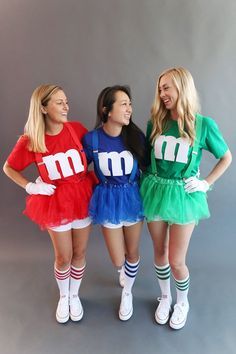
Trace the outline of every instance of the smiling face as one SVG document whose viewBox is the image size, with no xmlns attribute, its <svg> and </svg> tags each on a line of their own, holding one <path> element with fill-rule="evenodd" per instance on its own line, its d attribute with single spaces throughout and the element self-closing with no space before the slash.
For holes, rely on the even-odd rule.
<svg viewBox="0 0 236 354">
<path fill-rule="evenodd" d="M 60 90 L 51 96 L 51 97 L 46 106 L 42 106 L 42 111 L 45 115 L 45 118 L 46 126 L 54 124 L 59 125 L 67 121 L 67 117 L 69 109 L 68 102 L 67 98 L 62 90 Z"/>
<path fill-rule="evenodd" d="M 112 123 L 116 125 L 122 126 L 127 125 L 129 124 L 132 113 L 132 108 L 131 101 L 129 97 L 125 92 L 121 91 L 117 91 L 115 95 L 115 101 L 113 104 L 112 109 L 108 114 L 108 119 L 109 123 Z"/>
<path fill-rule="evenodd" d="M 167 110 L 170 110 L 172 114 L 173 113 L 176 111 L 177 101 L 179 96 L 176 88 L 170 75 L 166 74 L 161 77 L 159 83 L 159 95 L 161 100 L 164 104 Z"/>
</svg>

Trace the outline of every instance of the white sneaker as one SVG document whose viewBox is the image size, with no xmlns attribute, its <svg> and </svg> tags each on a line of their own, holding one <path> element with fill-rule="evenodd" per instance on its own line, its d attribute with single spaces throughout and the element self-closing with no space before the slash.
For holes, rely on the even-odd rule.
<svg viewBox="0 0 236 354">
<path fill-rule="evenodd" d="M 121 299 L 120 307 L 119 312 L 119 316 L 120 320 L 125 321 L 129 319 L 132 316 L 133 312 L 133 298 L 132 293 L 126 292 L 125 292 L 123 288 Z"/>
<path fill-rule="evenodd" d="M 180 329 L 184 326 L 186 322 L 189 309 L 189 305 L 188 302 L 184 303 L 184 302 L 180 303 L 175 304 L 174 309 L 174 311 L 170 319 L 170 320 L 169 324 L 171 328 L 176 329 Z"/>
<path fill-rule="evenodd" d="M 59 323 L 65 323 L 68 321 L 69 317 L 69 299 L 67 295 L 64 295 L 60 297 L 57 307 L 56 314 L 56 318 Z"/>
<path fill-rule="evenodd" d="M 123 265 L 120 270 L 117 271 L 120 273 L 119 276 L 119 283 L 121 287 L 124 287 L 125 277 L 125 270 Z"/>
<path fill-rule="evenodd" d="M 69 305 L 70 307 L 70 317 L 72 321 L 80 321 L 82 319 L 83 315 L 84 314 L 82 305 L 78 295 L 73 295 L 70 299 Z"/>
<path fill-rule="evenodd" d="M 167 323 L 169 319 L 171 308 L 172 298 L 170 297 L 164 296 L 158 298 L 159 304 L 155 312 L 155 319 L 157 323 L 162 325 Z"/>
</svg>

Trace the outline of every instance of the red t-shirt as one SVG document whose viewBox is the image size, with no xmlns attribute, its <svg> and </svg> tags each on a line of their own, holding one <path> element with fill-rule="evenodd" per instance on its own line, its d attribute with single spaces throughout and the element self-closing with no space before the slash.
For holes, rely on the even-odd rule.
<svg viewBox="0 0 236 354">
<path fill-rule="evenodd" d="M 50 179 L 53 180 L 61 179 L 62 180 L 67 179 L 74 175 L 84 171 L 84 168 L 78 146 L 75 143 L 69 131 L 64 124 L 62 131 L 56 135 L 45 135 L 45 141 L 48 152 L 41 155 Z M 27 136 L 20 137 L 8 158 L 7 161 L 12 168 L 18 171 L 21 171 L 31 164 L 36 162 L 36 157 L 34 152 L 28 150 L 28 138 Z M 85 134 L 87 133 L 87 129 L 79 122 L 70 122 L 70 124 L 73 128 L 80 142 Z"/>
</svg>

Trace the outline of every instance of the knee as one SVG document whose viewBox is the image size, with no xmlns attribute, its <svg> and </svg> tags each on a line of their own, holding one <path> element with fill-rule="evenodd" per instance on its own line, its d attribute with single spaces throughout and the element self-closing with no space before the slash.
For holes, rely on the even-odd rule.
<svg viewBox="0 0 236 354">
<path fill-rule="evenodd" d="M 130 252 L 132 253 L 127 253 L 126 256 L 127 261 L 131 263 L 135 263 L 138 262 L 140 257 L 138 252 L 132 252 L 134 253 Z"/>
<path fill-rule="evenodd" d="M 60 269 L 64 269 L 69 267 L 71 265 L 72 255 L 70 254 L 60 254 L 56 255 L 55 259 L 56 267 Z"/>
<path fill-rule="evenodd" d="M 174 275 L 177 274 L 185 269 L 186 265 L 184 260 L 179 260 L 170 258 L 169 261 L 170 266 L 172 271 Z"/>
<path fill-rule="evenodd" d="M 79 249 L 81 250 L 74 250 L 73 253 L 72 259 L 77 262 L 84 261 L 86 256 L 86 249 L 81 249 L 83 250 Z"/>
<path fill-rule="evenodd" d="M 154 248 L 154 254 L 155 260 L 156 260 L 161 263 L 166 264 L 164 263 L 168 262 L 168 247 L 156 247 L 158 248 Z"/>
</svg>

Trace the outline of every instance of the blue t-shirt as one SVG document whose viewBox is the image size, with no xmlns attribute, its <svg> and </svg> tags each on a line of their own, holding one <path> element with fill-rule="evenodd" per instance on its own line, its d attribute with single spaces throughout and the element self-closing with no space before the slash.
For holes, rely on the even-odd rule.
<svg viewBox="0 0 236 354">
<path fill-rule="evenodd" d="M 129 182 L 129 178 L 132 171 L 134 162 L 134 158 L 131 152 L 127 150 L 125 146 L 121 135 L 114 137 L 107 134 L 102 128 L 97 129 L 98 137 L 98 154 L 99 166 L 101 171 L 109 183 L 118 184 L 124 184 Z M 92 138 L 93 130 L 84 136 L 83 141 L 83 146 L 87 157 L 88 163 L 94 161 Z M 138 181 L 140 173 L 138 168 L 134 180 Z M 95 163 L 94 165 L 95 173 L 99 179 L 99 174 L 97 170 Z"/>
</svg>

